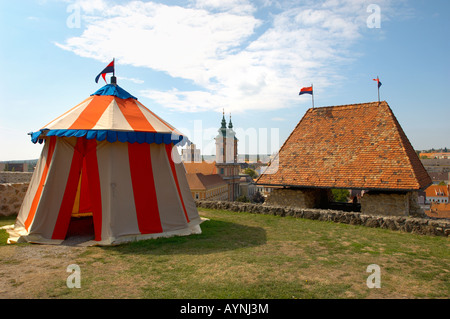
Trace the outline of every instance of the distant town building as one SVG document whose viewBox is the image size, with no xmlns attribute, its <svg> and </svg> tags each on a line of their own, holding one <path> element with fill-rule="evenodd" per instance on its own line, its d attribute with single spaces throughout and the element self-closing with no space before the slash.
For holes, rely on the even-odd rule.
<svg viewBox="0 0 450 319">
<path fill-rule="evenodd" d="M 254 181 L 249 175 L 245 174 L 241 174 L 239 183 L 240 195 L 243 196 L 248 197 L 246 198 L 251 199 L 253 197 L 256 192 L 256 186 Z"/>
<path fill-rule="evenodd" d="M 429 172 L 450 172 L 450 159 L 427 159 L 421 158 L 421 161 L 428 173 Z"/>
<path fill-rule="evenodd" d="M 428 159 L 450 159 L 450 152 L 432 152 L 424 153 L 426 152 L 421 152 L 420 155 L 421 158 Z"/>
<path fill-rule="evenodd" d="M 201 153 L 200 149 L 197 149 L 195 144 L 191 143 L 190 145 L 186 145 L 186 148 L 181 150 L 181 157 L 182 161 L 186 163 L 191 162 L 201 162 L 202 160 Z"/>
<path fill-rule="evenodd" d="M 203 162 L 184 162 L 185 169 L 188 174 L 197 173 L 201 173 L 205 175 L 217 174 L 217 169 L 215 161 L 211 162 L 201 161 Z"/>
<path fill-rule="evenodd" d="M 427 216 L 432 218 L 441 219 L 445 218 L 446 219 L 450 219 L 450 203 L 432 203 L 430 209 L 425 211 L 425 212 Z"/>
<path fill-rule="evenodd" d="M 188 173 L 186 175 L 187 179 L 193 198 L 199 200 L 228 200 L 228 184 L 217 174 L 205 175 L 201 173 Z"/>
<path fill-rule="evenodd" d="M 431 185 L 425 190 L 426 196 L 425 200 L 425 204 L 438 203 L 449 203 L 449 187 L 448 185 L 442 186 L 444 185 Z"/>
<path fill-rule="evenodd" d="M 210 162 L 203 161 L 201 162 L 184 162 L 185 169 L 186 169 L 188 184 L 194 199 L 207 200 L 228 200 L 228 185 L 222 177 L 217 172 L 217 168 L 214 162 Z"/>
<path fill-rule="evenodd" d="M 269 196 L 272 191 L 275 188 L 271 187 L 267 187 L 256 184 L 256 192 L 258 192 L 265 197 Z"/>
<path fill-rule="evenodd" d="M 242 182 L 240 174 L 240 165 L 237 160 L 238 156 L 237 152 L 238 140 L 233 129 L 231 117 L 227 127 L 224 113 L 219 131 L 218 129 L 219 134 L 215 137 L 216 149 L 215 161 L 207 161 L 197 160 L 200 156 L 200 150 L 196 150 L 195 145 L 184 150 L 182 159 L 187 173 L 189 175 L 188 180 L 189 186 L 195 199 L 227 200 L 232 201 L 236 200 L 241 194 L 241 189 L 245 189 L 246 193 L 254 193 L 252 187 L 246 180 Z M 222 188 L 226 184 L 226 191 Z"/>
<path fill-rule="evenodd" d="M 35 167 L 37 163 L 37 159 L 35 160 L 25 160 L 21 161 L 17 160 L 11 161 L 4 161 L 0 162 L 0 171 L 4 171 L 23 172 L 33 172 Z"/>
<path fill-rule="evenodd" d="M 236 200 L 240 195 L 240 191 L 239 187 L 240 181 L 240 166 L 237 160 L 238 154 L 238 140 L 234 131 L 230 116 L 228 127 L 225 118 L 224 114 L 221 122 L 221 126 L 218 130 L 219 134 L 215 137 L 216 149 L 216 161 L 217 173 L 227 182 L 229 187 L 228 191 L 229 195 L 229 200 L 232 201 Z"/>
<path fill-rule="evenodd" d="M 450 172 L 428 172 L 428 173 L 431 178 L 433 182 L 433 184 L 439 184 L 443 183 L 447 185 L 449 184 L 450 178 Z"/>
</svg>

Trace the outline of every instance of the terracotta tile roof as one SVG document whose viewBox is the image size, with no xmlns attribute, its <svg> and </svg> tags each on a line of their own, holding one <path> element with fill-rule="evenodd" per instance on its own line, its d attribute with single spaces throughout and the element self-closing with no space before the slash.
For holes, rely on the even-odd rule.
<svg viewBox="0 0 450 319">
<path fill-rule="evenodd" d="M 445 185 L 446 186 L 440 185 L 430 185 L 425 191 L 427 197 L 449 197 L 449 186 Z"/>
<path fill-rule="evenodd" d="M 446 203 L 433 203 L 430 210 L 426 211 L 425 212 L 427 216 L 437 218 L 445 218 L 450 219 L 450 204 Z"/>
<path fill-rule="evenodd" d="M 258 180 L 258 184 L 267 185 L 332 188 L 375 189 L 382 190 L 416 190 L 423 189 L 432 183 L 431 179 L 425 169 L 386 101 L 382 101 L 379 106 L 378 102 L 349 105 L 315 108 L 309 109 L 280 149 L 278 155 L 265 172 Z"/>
<path fill-rule="evenodd" d="M 184 165 L 187 173 L 201 173 L 205 175 L 217 174 L 217 169 L 215 164 L 217 164 L 215 162 L 209 163 L 205 161 L 203 161 L 199 163 L 195 162 L 184 162 Z"/>
<path fill-rule="evenodd" d="M 205 175 L 201 173 L 188 173 L 186 175 L 190 190 L 206 190 L 212 188 L 218 187 L 222 185 L 227 185 L 227 184 L 220 175 L 216 174 Z"/>
</svg>

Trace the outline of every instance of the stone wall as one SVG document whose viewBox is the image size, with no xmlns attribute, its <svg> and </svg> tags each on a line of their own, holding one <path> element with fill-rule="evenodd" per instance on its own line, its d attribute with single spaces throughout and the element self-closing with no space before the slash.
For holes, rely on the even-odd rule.
<svg viewBox="0 0 450 319">
<path fill-rule="evenodd" d="M 31 172 L 9 172 L 1 171 L 0 174 L 0 184 L 3 183 L 26 183 L 30 182 L 33 173 Z"/>
<path fill-rule="evenodd" d="M 450 220 L 436 220 L 429 218 L 420 218 L 404 216 L 391 216 L 371 215 L 355 212 L 349 212 L 308 208 L 300 208 L 276 206 L 271 206 L 264 204 L 257 204 L 220 201 L 196 201 L 197 207 L 215 209 L 228 210 L 238 212 L 245 212 L 257 214 L 266 214 L 280 216 L 291 216 L 297 218 L 302 218 L 315 220 L 358 225 L 369 227 L 375 227 L 424 235 L 447 236 L 450 234 Z"/>
<path fill-rule="evenodd" d="M 314 208 L 321 206 L 322 203 L 330 201 L 332 197 L 331 190 L 325 189 L 303 189 L 283 188 L 273 189 L 273 190 L 266 200 L 266 205 L 276 206 L 291 207 Z"/>
<path fill-rule="evenodd" d="M 364 214 L 378 215 L 393 216 L 403 216 L 424 217 L 426 216 L 424 212 L 420 207 L 418 203 L 418 192 L 392 193 L 375 193 L 369 192 L 364 194 L 361 199 L 361 212 Z"/>
<path fill-rule="evenodd" d="M 28 188 L 33 172 L 18 172 L 0 171 L 0 216 L 8 216 L 18 214 L 24 197 Z"/>
<path fill-rule="evenodd" d="M 418 204 L 418 192 L 366 192 L 361 198 L 361 213 L 369 215 L 402 216 L 425 217 L 425 214 Z M 266 204 L 270 206 L 276 206 L 300 208 L 321 208 L 325 207 L 330 208 L 330 203 L 333 202 L 333 197 L 330 189 L 287 188 L 279 188 L 273 190 L 266 200 Z"/>
<path fill-rule="evenodd" d="M 2 183 L 0 186 L 0 216 L 8 216 L 18 214 L 23 200 L 29 185 L 29 183 Z"/>
</svg>

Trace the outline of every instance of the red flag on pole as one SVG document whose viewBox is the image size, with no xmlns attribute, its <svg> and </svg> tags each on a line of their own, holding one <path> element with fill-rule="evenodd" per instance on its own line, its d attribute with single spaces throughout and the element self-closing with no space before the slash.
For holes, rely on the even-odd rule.
<svg viewBox="0 0 450 319">
<path fill-rule="evenodd" d="M 300 90 L 299 95 L 308 94 L 310 94 L 312 97 L 312 106 L 314 109 L 314 100 L 313 85 L 309 86 L 311 87 L 304 87 Z"/>
<path fill-rule="evenodd" d="M 105 77 L 107 73 L 113 73 L 114 75 L 114 58 L 113 61 L 108 64 L 106 68 L 97 75 L 95 79 L 95 81 L 97 84 L 100 76 L 101 74 L 102 78 L 105 80 L 106 84 L 107 82 L 105 78 Z"/>
<path fill-rule="evenodd" d="M 313 92 L 313 88 L 312 86 L 310 87 L 304 87 L 300 90 L 299 95 L 306 94 L 311 94 L 312 96 Z"/>
</svg>

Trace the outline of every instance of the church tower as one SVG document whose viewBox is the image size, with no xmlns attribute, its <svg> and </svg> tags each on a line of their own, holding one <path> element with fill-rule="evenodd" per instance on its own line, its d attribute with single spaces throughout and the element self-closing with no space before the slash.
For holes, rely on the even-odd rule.
<svg viewBox="0 0 450 319">
<path fill-rule="evenodd" d="M 238 139 L 236 138 L 236 134 L 233 129 L 233 125 L 231 121 L 231 114 L 228 126 L 226 122 L 224 112 L 222 117 L 221 126 L 218 131 L 219 134 L 215 137 L 216 149 L 216 162 L 217 172 L 228 184 L 229 200 L 233 201 L 239 197 L 239 182 L 240 178 L 239 174 L 240 170 L 240 166 L 237 162 L 237 147 Z"/>
</svg>

